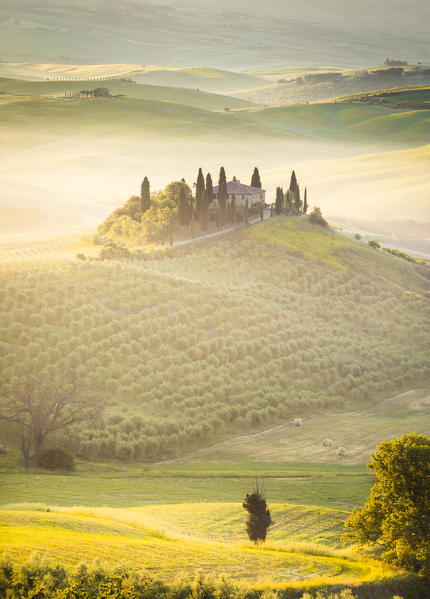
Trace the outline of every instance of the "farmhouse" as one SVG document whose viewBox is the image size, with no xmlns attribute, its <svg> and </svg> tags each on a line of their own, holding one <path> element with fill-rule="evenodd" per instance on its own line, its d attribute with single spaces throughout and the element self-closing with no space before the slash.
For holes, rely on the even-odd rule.
<svg viewBox="0 0 430 599">
<path fill-rule="evenodd" d="M 251 207 L 256 204 L 263 203 L 265 202 L 265 190 L 255 187 L 243 184 L 235 178 L 231 181 L 227 182 L 227 200 L 230 201 L 234 199 L 237 208 L 244 208 L 247 200 L 248 200 L 248 206 Z M 215 201 L 217 199 L 219 187 L 217 186 L 213 189 Z"/>
</svg>

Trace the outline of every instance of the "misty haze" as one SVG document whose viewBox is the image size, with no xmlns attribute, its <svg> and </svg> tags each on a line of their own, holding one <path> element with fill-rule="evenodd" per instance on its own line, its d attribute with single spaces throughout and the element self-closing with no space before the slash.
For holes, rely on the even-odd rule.
<svg viewBox="0 0 430 599">
<path fill-rule="evenodd" d="M 15 599 L 419 599 L 430 596 L 430 7 L 429 1 L 275 0 L 218 0 L 2 0 L 0 14 L 0 597 Z"/>
</svg>

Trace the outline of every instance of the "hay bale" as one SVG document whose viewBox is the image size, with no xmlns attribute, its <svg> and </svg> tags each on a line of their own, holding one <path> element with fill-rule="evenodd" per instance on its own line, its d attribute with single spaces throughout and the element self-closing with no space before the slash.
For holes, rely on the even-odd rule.
<svg viewBox="0 0 430 599">
<path fill-rule="evenodd" d="M 302 425 L 302 419 L 300 418 L 294 418 L 293 423 L 295 427 L 301 427 Z"/>
<path fill-rule="evenodd" d="M 332 447 L 333 443 L 331 439 L 327 438 L 325 438 L 322 443 L 323 446 L 326 447 Z"/>
<path fill-rule="evenodd" d="M 337 451 L 337 455 L 340 457 L 343 457 L 347 455 L 347 450 L 343 447 L 339 447 Z"/>
</svg>

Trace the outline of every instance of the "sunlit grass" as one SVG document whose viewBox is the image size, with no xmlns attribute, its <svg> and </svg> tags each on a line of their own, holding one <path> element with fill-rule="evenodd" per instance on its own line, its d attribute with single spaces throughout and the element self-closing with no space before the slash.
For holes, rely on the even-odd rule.
<svg viewBox="0 0 430 599">
<path fill-rule="evenodd" d="M 354 244 L 344 236 L 337 234 L 331 230 L 326 230 L 322 227 L 313 225 L 303 218 L 297 217 L 290 218 L 276 218 L 268 220 L 258 227 L 251 228 L 244 234 L 250 239 L 259 243 L 270 242 L 302 253 L 304 258 L 315 260 L 336 269 L 346 269 L 345 265 L 336 257 L 336 251 L 342 248 L 355 246 Z"/>
<path fill-rule="evenodd" d="M 35 551 L 41 553 L 49 563 L 72 566 L 84 561 L 89 564 L 95 560 L 109 567 L 121 564 L 135 569 L 153 572 L 160 578 L 168 580 L 179 571 L 191 577 L 198 571 L 205 574 L 218 575 L 225 574 L 238 581 L 254 584 L 285 583 L 329 577 L 331 582 L 342 582 L 346 580 L 370 580 L 381 576 L 383 567 L 374 561 L 354 557 L 349 551 L 337 550 L 311 542 L 269 541 L 265 546 L 255 547 L 247 541 L 242 520 L 242 542 L 238 543 L 234 521 L 231 530 L 231 537 L 220 541 L 205 537 L 205 515 L 208 510 L 219 510 L 219 519 L 227 534 L 228 524 L 225 517 L 235 506 L 202 504 L 199 508 L 200 535 L 188 535 L 185 523 L 166 529 L 162 520 L 162 507 L 155 511 L 155 518 L 150 508 L 142 510 L 75 507 L 71 508 L 51 507 L 49 511 L 27 509 L 23 504 L 21 510 L 2 510 L 0 546 L 18 561 L 24 561 Z M 175 510 L 179 519 L 190 505 L 169 506 L 169 511 Z M 274 514 L 285 508 L 294 510 L 294 506 L 274 506 Z M 235 507 L 239 514 L 242 506 L 236 503 Z"/>
</svg>

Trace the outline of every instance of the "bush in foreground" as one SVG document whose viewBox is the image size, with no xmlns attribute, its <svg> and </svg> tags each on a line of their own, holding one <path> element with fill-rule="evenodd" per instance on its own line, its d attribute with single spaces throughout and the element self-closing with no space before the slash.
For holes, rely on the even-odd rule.
<svg viewBox="0 0 430 599">
<path fill-rule="evenodd" d="M 92 569 L 82 565 L 72 572 L 59 565 L 49 566 L 36 554 L 24 564 L 15 564 L 6 555 L 0 563 L 0 596 L 9 599 L 172 599 L 398 599 L 421 599 L 429 596 L 430 589 L 423 579 L 415 577 L 403 577 L 380 581 L 363 583 L 352 589 L 340 586 L 330 587 L 322 585 L 312 590 L 298 587 L 260 590 L 240 586 L 225 578 L 213 579 L 198 575 L 191 581 L 179 580 L 166 583 L 144 574 L 124 568 L 113 571 L 107 571 L 100 567 Z"/>
</svg>

